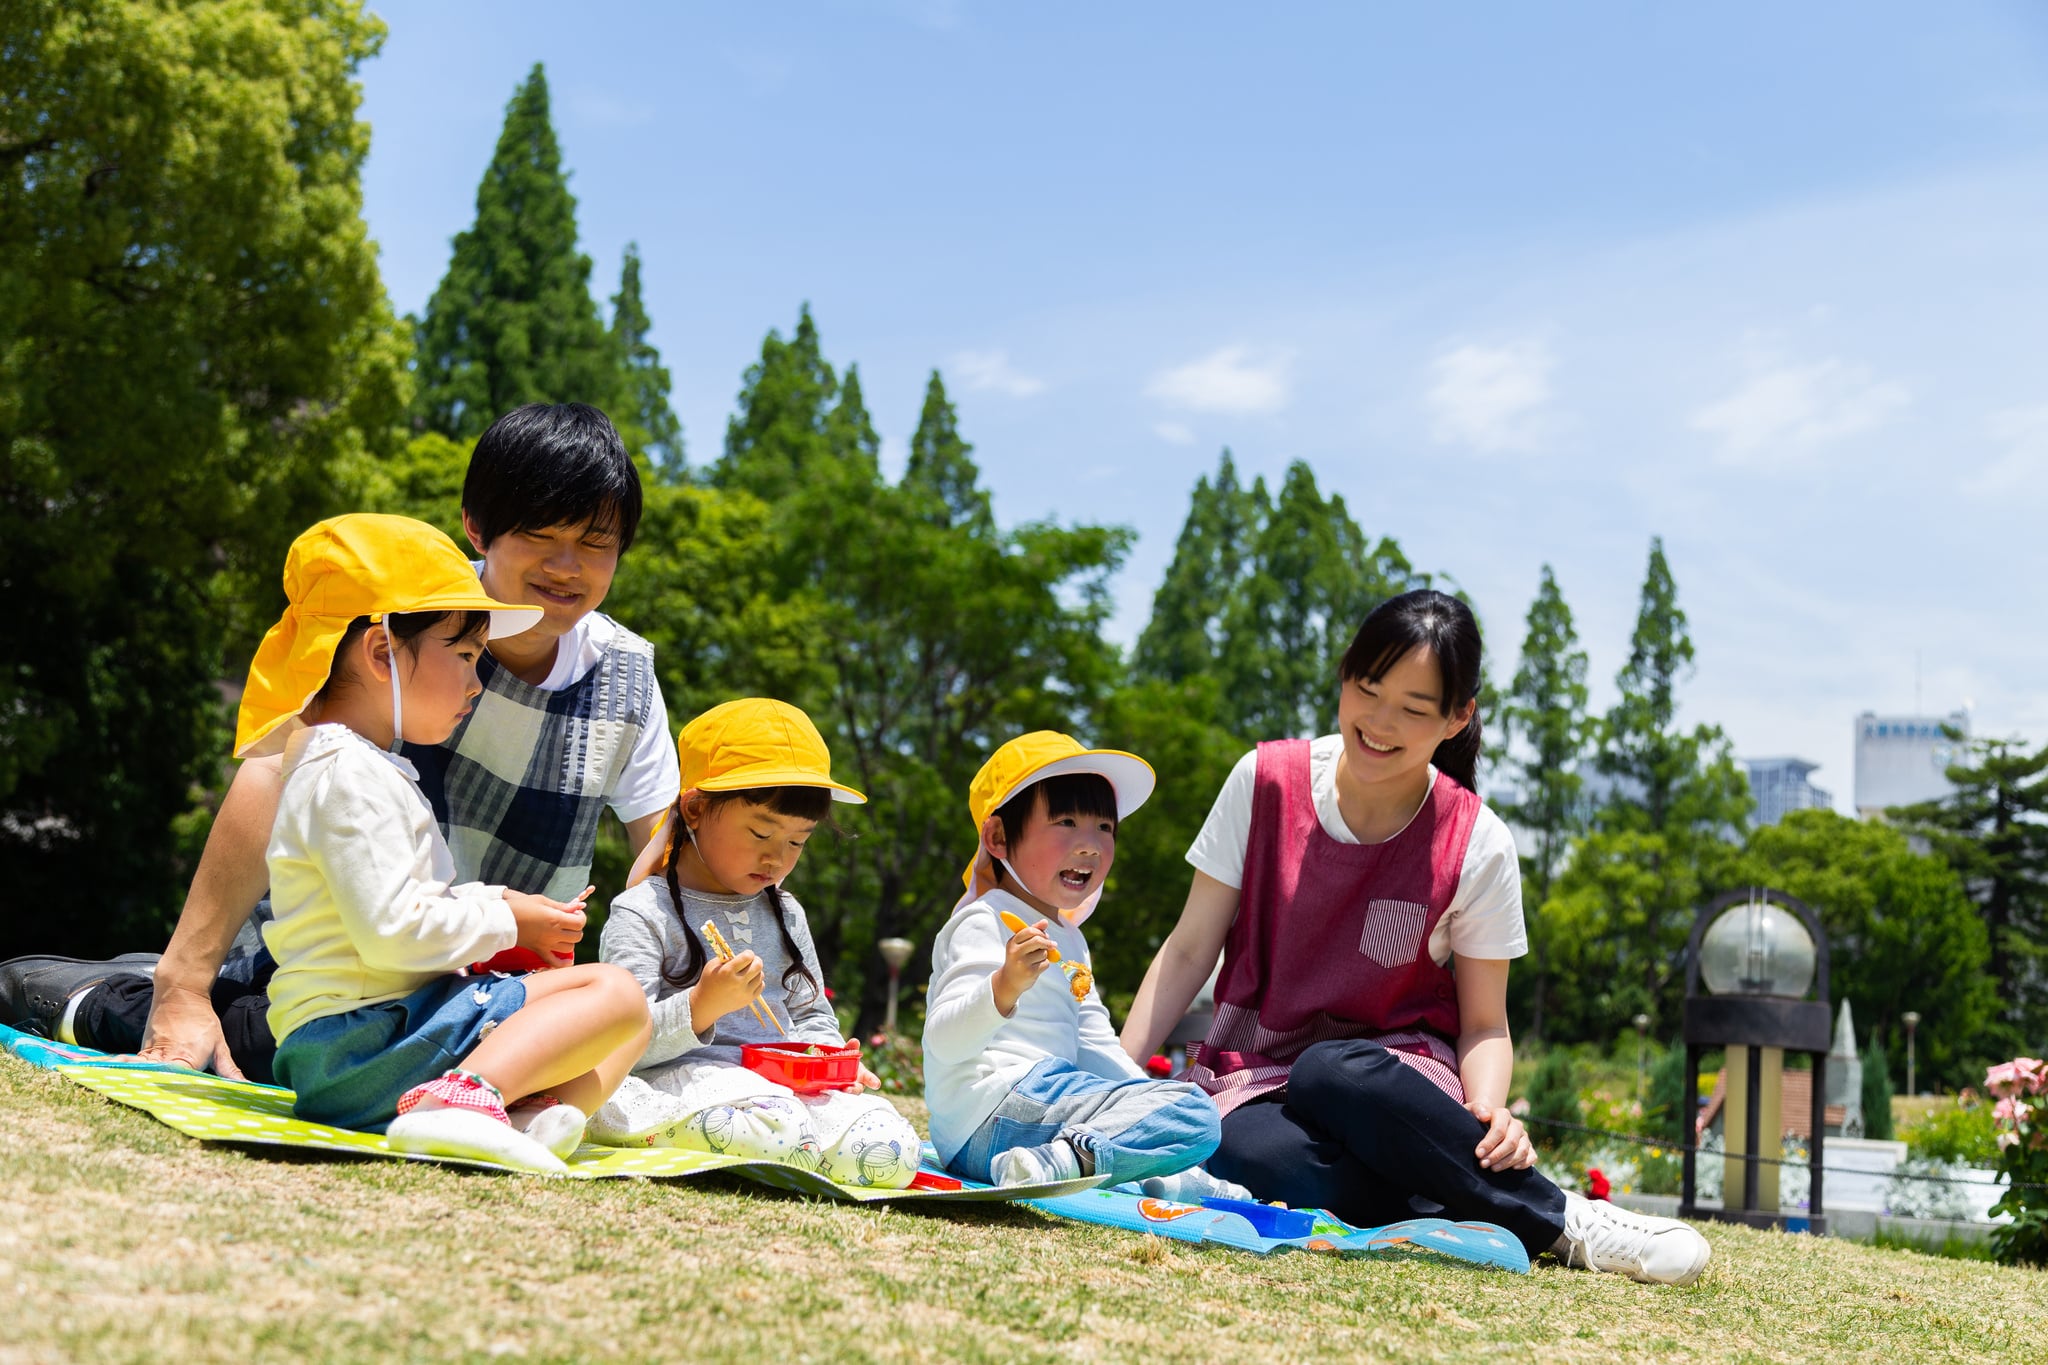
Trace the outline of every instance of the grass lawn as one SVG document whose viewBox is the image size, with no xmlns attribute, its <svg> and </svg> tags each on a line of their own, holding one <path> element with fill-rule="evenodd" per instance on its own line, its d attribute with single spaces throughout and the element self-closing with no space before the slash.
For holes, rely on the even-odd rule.
<svg viewBox="0 0 2048 1365">
<path fill-rule="evenodd" d="M 1409 1253 L 1355 1261 L 1295 1253 L 1268 1259 L 1177 1245 L 1004 1208 L 922 1213 L 807 1202 L 722 1176 L 678 1183 L 539 1181 L 400 1162 L 317 1159 L 204 1145 L 54 1076 L 0 1056 L 0 1162 L 8 1214 L 0 1225 L 0 1362 L 66 1360 L 662 1359 L 695 1360 L 1395 1360 L 2039 1360 L 2048 1349 L 2048 1274 L 1801 1237 L 1710 1226 L 1716 1261 L 1692 1290 L 1655 1289 L 1542 1262 L 1533 1277 L 1475 1270 Z"/>
</svg>

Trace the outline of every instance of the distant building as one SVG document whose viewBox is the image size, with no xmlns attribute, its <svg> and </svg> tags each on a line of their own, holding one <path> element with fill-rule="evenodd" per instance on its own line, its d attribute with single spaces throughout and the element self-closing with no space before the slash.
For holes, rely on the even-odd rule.
<svg viewBox="0 0 2048 1365">
<path fill-rule="evenodd" d="M 1969 717 L 1965 710 L 1944 717 L 1879 715 L 1868 711 L 1856 718 L 1854 805 L 1860 818 L 1876 818 L 1889 807 L 1939 799 L 1953 790 L 1945 770 L 1959 760 L 1962 744 L 1944 733 L 1947 726 L 1968 737 Z"/>
<path fill-rule="evenodd" d="M 1832 806 L 1831 793 L 1812 784 L 1808 778 L 1820 765 L 1798 758 L 1785 757 L 1744 760 L 1751 792 L 1756 804 L 1753 821 L 1758 827 L 1775 825 L 1792 811 L 1817 808 L 1826 809 Z"/>
</svg>

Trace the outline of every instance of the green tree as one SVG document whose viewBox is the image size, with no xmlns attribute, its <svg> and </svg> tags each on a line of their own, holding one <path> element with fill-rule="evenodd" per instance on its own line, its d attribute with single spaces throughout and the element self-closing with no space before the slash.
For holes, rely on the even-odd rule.
<svg viewBox="0 0 2048 1365">
<path fill-rule="evenodd" d="M 671 380 L 658 351 L 648 338 L 652 325 L 644 304 L 641 288 L 641 260 L 636 242 L 626 245 L 619 292 L 612 298 L 613 311 L 609 336 L 619 370 L 621 394 L 612 415 L 634 446 L 646 452 L 665 482 L 679 482 L 685 468 L 685 452 L 681 427 L 670 405 Z"/>
<path fill-rule="evenodd" d="M 2038 1049 L 2048 1038 L 2048 746 L 2032 754 L 2017 740 L 1970 740 L 1965 760 L 1946 770 L 1955 790 L 1944 799 L 1892 810 L 1888 815 L 1925 839 L 1960 875 L 1979 907 L 1989 936 L 1989 968 L 2001 1001 L 2001 1038 L 1985 1041 L 2003 1050 Z M 1951 739 L 1962 740 L 1960 732 L 1950 730 Z"/>
<path fill-rule="evenodd" d="M 979 470 L 971 458 L 972 446 L 959 436 L 956 412 L 947 395 L 939 370 L 932 370 L 917 427 L 911 442 L 903 484 L 928 500 L 927 518 L 946 526 L 964 528 L 981 537 L 995 534 L 989 495 L 979 487 Z"/>
<path fill-rule="evenodd" d="M 718 487 L 744 489 L 770 505 L 799 486 L 811 469 L 830 460 L 834 451 L 826 425 L 839 392 L 836 376 L 822 355 L 816 328 L 806 303 L 792 337 L 786 341 L 774 330 L 765 337 L 760 358 L 746 373 L 736 413 L 729 419 L 723 454 L 711 473 Z"/>
<path fill-rule="evenodd" d="M 359 175 L 368 144 L 354 72 L 381 44 L 383 25 L 349 0 L 228 0 L 199 8 L 120 0 L 23 0 L 0 9 L 0 577 L 12 604 L 0 629 L 0 870 L 9 889 L 13 948 L 99 953 L 158 942 L 184 883 L 179 831 L 198 837 L 206 822 L 188 816 L 198 790 L 216 784 L 229 739 L 215 679 L 233 675 L 282 602 L 277 577 L 289 537 L 335 506 L 335 489 L 387 449 L 406 400 L 401 347 L 361 213 Z M 90 887 L 91 913 L 53 916 L 48 907 L 73 903 Z"/>
<path fill-rule="evenodd" d="M 1226 729 L 1269 738 L 1326 733 L 1335 728 L 1340 660 L 1362 620 L 1377 605 L 1398 593 L 1428 584 L 1428 576 L 1416 572 L 1390 538 L 1375 546 L 1351 518 L 1340 496 L 1323 497 L 1307 464 L 1293 463 L 1263 523 L 1252 536 L 1250 557 L 1224 611 L 1215 670 L 1223 689 Z"/>
<path fill-rule="evenodd" d="M 1986 968 L 1989 952 L 1986 931 L 1959 878 L 1940 857 L 1914 852 L 1905 833 L 1886 824 L 1854 821 L 1827 809 L 1791 812 L 1777 825 L 1759 828 L 1751 835 L 1735 872 L 1736 884 L 1766 885 L 1786 891 L 1815 908 L 1829 937 L 1832 996 L 1850 1001 L 1857 1017 L 1876 1034 L 1897 1035 L 1903 1013 L 1917 1009 L 1925 1015 L 1917 1036 L 1921 1074 L 1933 1083 L 1956 1085 L 1978 1082 L 1986 1050 L 1985 1030 L 1996 1018 L 1998 995 Z"/>
<path fill-rule="evenodd" d="M 1198 479 L 1166 578 L 1154 597 L 1149 620 L 1137 643 L 1132 668 L 1137 677 L 1174 683 L 1216 671 L 1224 613 L 1252 555 L 1252 541 L 1272 511 L 1263 480 L 1242 488 L 1228 447 L 1222 453 L 1214 483 L 1205 475 Z"/>
<path fill-rule="evenodd" d="M 1548 982 L 1547 924 L 1540 916 L 1570 839 L 1582 830 L 1583 779 L 1576 768 L 1588 745 L 1587 655 L 1580 647 L 1572 616 L 1549 565 L 1545 564 L 1537 596 L 1529 609 L 1521 659 L 1502 712 L 1516 799 L 1503 805 L 1500 813 L 1535 836 L 1534 851 L 1521 857 L 1524 903 L 1536 913 L 1529 914 L 1533 963 L 1526 987 L 1534 1036 L 1542 1037 Z"/>
<path fill-rule="evenodd" d="M 1884 1044 L 1882 1032 L 1874 1029 L 1862 1057 L 1863 1071 L 1860 1098 L 1865 1118 L 1864 1137 L 1873 1140 L 1890 1140 L 1893 1136 L 1891 1102 L 1894 1092 L 1887 1049 Z"/>
<path fill-rule="evenodd" d="M 1612 784 L 1591 832 L 1573 844 L 1569 860 L 1538 913 L 1554 980 L 1579 983 L 1550 1002 L 1563 1037 L 1599 1037 L 1639 1010 L 1666 1024 L 1675 1017 L 1683 946 L 1690 931 L 1693 906 L 1731 882 L 1750 803 L 1746 782 L 1721 731 L 1705 724 L 1686 732 L 1676 725 L 1677 683 L 1692 664 L 1693 648 L 1660 540 L 1653 539 L 1630 655 L 1616 680 L 1622 696 L 1603 721 L 1596 765 Z"/>
<path fill-rule="evenodd" d="M 475 438 L 501 413 L 529 401 L 582 401 L 610 408 L 622 399 L 619 360 L 590 293 L 591 260 L 579 250 L 574 206 L 551 121 L 544 69 L 537 63 L 511 100 L 494 157 L 478 188 L 475 225 L 455 238 L 451 264 L 417 325 L 415 424 L 454 438 Z"/>
</svg>

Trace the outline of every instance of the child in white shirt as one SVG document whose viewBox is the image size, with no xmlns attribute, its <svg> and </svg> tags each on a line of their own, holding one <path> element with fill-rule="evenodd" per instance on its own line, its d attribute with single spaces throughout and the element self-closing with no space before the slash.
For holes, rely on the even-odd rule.
<svg viewBox="0 0 2048 1365">
<path fill-rule="evenodd" d="M 648 1012 L 630 975 L 605 965 L 564 966 L 516 977 L 462 975 L 463 966 L 517 946 L 565 962 L 582 933 L 583 907 L 492 885 L 453 882 L 453 859 L 399 740 L 435 745 L 453 731 L 480 690 L 475 665 L 487 636 L 525 630 L 541 613 L 492 600 L 447 535 L 411 518 L 354 514 L 324 521 L 294 541 L 284 574 L 288 608 L 258 649 L 240 707 L 236 756 L 284 751 L 283 785 L 267 858 L 275 917 L 263 932 L 278 965 L 269 990 L 278 1082 L 292 1088 L 299 1117 L 356 1129 L 383 1130 L 393 1150 L 473 1158 L 555 1173 L 582 1139 L 585 1113 L 598 1107 L 623 1078 L 649 1036 Z"/>
<path fill-rule="evenodd" d="M 1194 1085 L 1148 1078 L 1124 1051 L 1092 980 L 1088 947 L 1078 925 L 1093 911 L 1114 857 L 1117 824 L 1151 794 L 1155 776 L 1142 758 L 1112 750 L 1087 750 L 1064 734 L 1037 731 L 1002 746 L 972 781 L 969 803 L 981 844 L 965 878 L 969 890 L 937 937 L 923 1044 L 932 1140 L 948 1169 L 969 1179 L 1007 1185 L 1100 1176 L 1139 1184 L 1149 1196 L 1194 1201 L 1206 1196 L 1250 1197 L 1199 1169 L 1219 1141 L 1219 1119 L 1212 1101 Z"/>
</svg>

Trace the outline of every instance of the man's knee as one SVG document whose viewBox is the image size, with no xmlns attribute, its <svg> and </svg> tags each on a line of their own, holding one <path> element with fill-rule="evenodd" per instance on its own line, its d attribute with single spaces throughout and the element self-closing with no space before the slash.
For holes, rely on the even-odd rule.
<svg viewBox="0 0 2048 1365">
<path fill-rule="evenodd" d="M 1403 1065 L 1383 1046 L 1366 1040 L 1336 1040 L 1313 1044 L 1300 1055 L 1291 1068 L 1288 1083 L 1289 1100 L 1314 1111 L 1327 1103 L 1355 1104 L 1385 1086 Z"/>
</svg>

